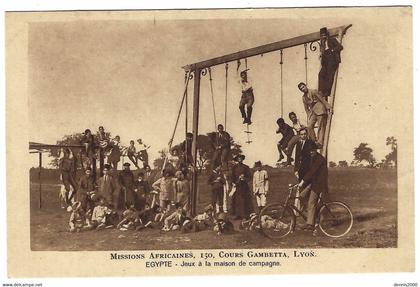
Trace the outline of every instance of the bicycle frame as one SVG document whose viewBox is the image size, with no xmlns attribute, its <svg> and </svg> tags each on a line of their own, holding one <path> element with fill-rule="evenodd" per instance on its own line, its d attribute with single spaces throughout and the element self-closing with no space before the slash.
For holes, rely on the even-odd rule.
<svg viewBox="0 0 420 287">
<path fill-rule="evenodd" d="M 285 211 L 286 207 L 290 207 L 294 212 L 294 216 L 296 217 L 296 213 L 300 215 L 305 221 L 307 220 L 307 216 L 303 213 L 303 211 L 296 206 L 293 202 L 297 200 L 301 203 L 302 199 L 304 199 L 303 197 L 299 196 L 292 196 L 292 192 L 296 190 L 296 194 L 297 193 L 299 192 L 299 188 L 298 184 L 293 185 L 289 184 L 288 190 L 289 190 L 288 196 L 287 196 L 283 206 L 284 207 L 283 212 Z M 322 193 L 318 198 L 315 215 L 316 222 L 315 226 L 317 226 L 319 221 L 319 212 L 322 206 L 325 206 L 329 212 L 329 210 L 327 206 L 322 198 Z M 283 213 L 282 216 L 284 215 Z"/>
<path fill-rule="evenodd" d="M 318 197 L 315 207 L 315 225 L 313 231 L 313 235 L 317 235 L 318 228 L 326 235 L 330 237 L 340 237 L 348 233 L 353 224 L 353 216 L 349 206 L 342 202 L 338 201 L 329 201 L 328 193 L 321 193 Z M 266 211 L 268 215 L 276 214 L 274 218 L 287 221 L 286 223 L 290 224 L 290 229 L 285 230 L 286 233 L 277 235 L 267 234 L 264 232 L 268 237 L 274 236 L 280 238 L 294 232 L 296 225 L 296 217 L 300 215 L 304 221 L 307 221 L 307 216 L 300 207 L 302 200 L 306 199 L 307 195 L 301 196 L 305 191 L 305 190 L 300 191 L 298 184 L 293 185 L 289 183 L 288 192 L 284 201 L 285 202 L 275 203 L 267 206 L 260 212 L 259 220 Z M 329 225 L 326 226 L 323 218 L 321 218 L 321 213 L 327 217 L 326 225 L 331 218 L 334 223 L 336 219 L 339 218 L 341 213 L 337 216 L 337 212 L 334 207 L 340 206 L 344 213 L 344 219 L 349 222 L 346 223 L 346 228 L 343 232 L 338 234 L 334 230 L 331 230 Z M 310 186 L 308 186 L 306 190 L 310 191 Z M 296 191 L 296 195 L 292 193 Z"/>
</svg>

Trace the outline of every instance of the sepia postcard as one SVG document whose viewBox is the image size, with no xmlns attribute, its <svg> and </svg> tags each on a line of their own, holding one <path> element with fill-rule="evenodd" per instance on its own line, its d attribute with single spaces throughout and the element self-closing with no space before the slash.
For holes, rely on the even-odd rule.
<svg viewBox="0 0 420 287">
<path fill-rule="evenodd" d="M 366 7 L 328 8 L 254 9 L 6 12 L 6 32 L 7 263 L 9 277 L 53 277 L 205 275 L 414 272 L 414 242 L 412 20 L 412 7 Z"/>
</svg>

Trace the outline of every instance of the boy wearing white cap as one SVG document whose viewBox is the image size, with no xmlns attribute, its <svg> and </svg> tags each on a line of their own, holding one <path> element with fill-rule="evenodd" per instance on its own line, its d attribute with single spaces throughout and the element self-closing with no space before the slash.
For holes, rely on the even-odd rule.
<svg viewBox="0 0 420 287">
<path fill-rule="evenodd" d="M 257 204 L 259 212 L 266 206 L 266 196 L 268 192 L 269 186 L 268 175 L 267 171 L 262 169 L 262 166 L 261 161 L 256 161 L 254 167 L 256 170 L 253 176 L 253 192 L 256 197 Z"/>
</svg>

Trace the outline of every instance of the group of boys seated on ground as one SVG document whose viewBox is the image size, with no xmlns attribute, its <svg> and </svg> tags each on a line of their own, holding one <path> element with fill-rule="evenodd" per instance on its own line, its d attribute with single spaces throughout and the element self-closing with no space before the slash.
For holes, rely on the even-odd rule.
<svg viewBox="0 0 420 287">
<path fill-rule="evenodd" d="M 148 228 L 156 228 L 166 231 L 196 232 L 204 230 L 213 230 L 219 234 L 234 232 L 234 226 L 227 213 L 223 208 L 224 195 L 225 177 L 218 165 L 210 174 L 208 180 L 212 195 L 212 203 L 205 207 L 202 213 L 192 217 L 189 212 L 190 190 L 190 182 L 188 172 L 185 176 L 183 170 L 176 170 L 180 166 L 171 158 L 167 163 L 162 176 L 152 184 L 148 183 L 147 179 L 150 169 L 146 167 L 146 173 L 140 171 L 137 176 L 137 181 L 128 183 L 126 179 L 131 172 L 129 163 L 124 163 L 124 169 L 115 177 L 111 166 L 105 164 L 104 175 L 99 181 L 90 188 L 79 188 L 75 200 L 68 209 L 71 213 L 69 222 L 70 232 L 79 232 L 83 230 L 99 230 L 109 228 L 116 228 L 120 230 L 133 230 L 138 231 Z M 256 199 L 260 211 L 265 205 L 265 200 L 268 189 L 268 179 L 267 172 L 263 170 L 261 162 L 256 162 L 253 180 L 253 193 Z M 112 194 L 108 196 L 103 189 L 106 182 L 113 182 L 114 178 L 118 178 L 122 188 L 120 199 L 124 201 L 122 210 L 116 206 L 121 206 Z M 239 229 L 253 230 L 257 228 L 257 214 L 252 212 L 248 216 L 241 218 Z M 86 169 L 86 175 L 80 179 L 80 186 L 83 187 L 86 179 L 90 177 L 90 169 Z M 278 224 L 274 224 L 272 228 L 277 228 Z M 268 226 L 268 218 L 264 224 Z M 243 155 L 237 158 L 244 159 Z M 130 190 L 135 193 L 130 195 Z M 135 176 L 129 176 L 130 180 Z M 236 164 L 242 165 L 241 161 Z"/>
<path fill-rule="evenodd" d="M 183 165 L 176 161 L 172 157 L 167 163 L 162 173 L 162 177 L 155 181 L 152 176 L 148 178 L 151 172 L 150 168 L 146 167 L 146 172 L 138 172 L 136 181 L 134 175 L 130 169 L 130 163 L 124 163 L 124 169 L 118 173 L 109 165 L 104 165 L 104 175 L 96 182 L 92 181 L 90 185 L 85 183 L 91 178 L 91 171 L 88 167 L 79 182 L 79 187 L 68 209 L 71 213 L 69 221 L 69 232 L 79 232 L 83 230 L 98 230 L 110 228 L 116 228 L 120 230 L 134 230 L 139 231 L 146 228 L 158 228 L 164 231 L 179 230 L 183 232 L 195 232 L 207 229 L 215 230 L 219 234 L 233 231 L 233 225 L 227 218 L 225 213 L 221 212 L 217 213 L 213 205 L 206 206 L 203 212 L 193 217 L 189 215 L 190 183 L 187 169 L 183 169 Z M 148 181 L 154 182 L 151 185 Z"/>
<path fill-rule="evenodd" d="M 206 206 L 203 212 L 193 217 L 188 217 L 187 212 L 179 202 L 169 205 L 165 211 L 157 204 L 152 208 L 149 203 L 146 203 L 143 209 L 139 211 L 132 205 L 121 213 L 121 215 L 108 204 L 104 198 L 95 201 L 95 197 L 91 197 L 87 200 L 74 202 L 71 207 L 71 213 L 69 222 L 70 232 L 79 232 L 83 230 L 98 230 L 110 228 L 116 228 L 120 230 L 132 230 L 139 231 L 146 228 L 160 228 L 164 231 L 172 231 L 179 230 L 184 233 L 191 232 L 196 232 L 204 230 L 214 230 L 219 235 L 223 233 L 228 233 L 234 230 L 233 224 L 227 218 L 226 213 L 215 213 L 212 205 Z"/>
</svg>

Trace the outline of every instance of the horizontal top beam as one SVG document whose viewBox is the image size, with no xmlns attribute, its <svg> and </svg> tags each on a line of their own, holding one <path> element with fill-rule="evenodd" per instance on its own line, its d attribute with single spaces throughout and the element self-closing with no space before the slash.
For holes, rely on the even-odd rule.
<svg viewBox="0 0 420 287">
<path fill-rule="evenodd" d="M 43 144 L 33 143 L 29 143 L 29 149 L 40 149 L 57 148 L 82 148 L 85 146 L 81 145 L 61 145 Z"/>
<path fill-rule="evenodd" d="M 320 40 L 320 32 L 318 31 L 313 33 L 312 33 L 276 42 L 248 49 L 222 56 L 184 66 L 183 69 L 187 71 L 195 70 L 199 70 L 221 64 L 229 62 L 235 61 L 254 56 L 267 53 L 308 43 L 315 41 Z M 352 25 L 346 25 L 329 29 L 328 28 L 329 35 L 333 37 L 338 36 L 340 32 L 344 35 L 346 32 Z"/>
</svg>

